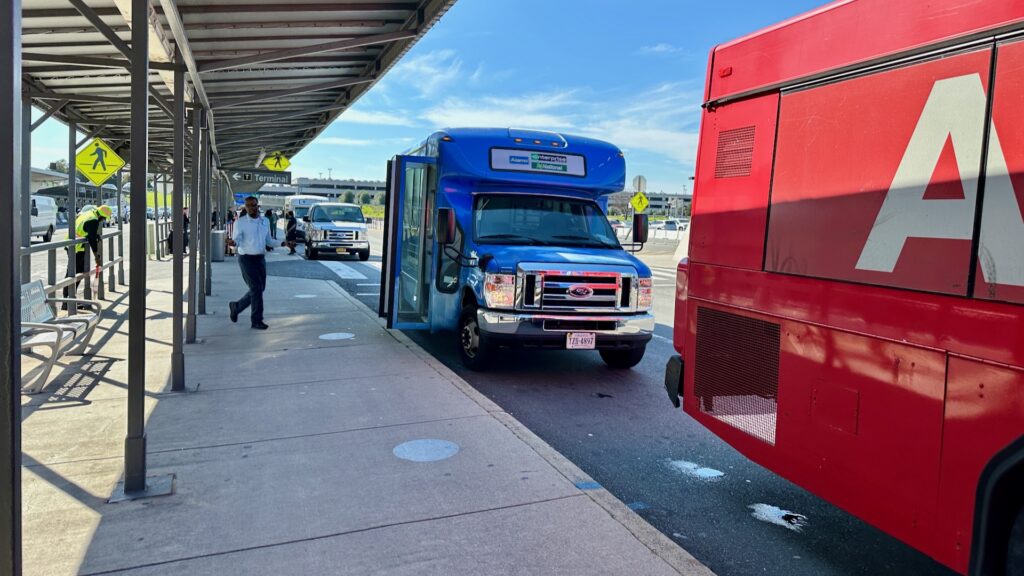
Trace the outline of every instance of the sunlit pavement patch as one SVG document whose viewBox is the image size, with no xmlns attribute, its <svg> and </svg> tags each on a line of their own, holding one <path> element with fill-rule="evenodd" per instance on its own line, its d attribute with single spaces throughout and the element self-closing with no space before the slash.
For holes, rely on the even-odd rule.
<svg viewBox="0 0 1024 576">
<path fill-rule="evenodd" d="M 634 502 L 627 504 L 627 507 L 634 511 L 644 510 L 650 508 L 646 503 L 637 501 L 639 502 Z"/>
<path fill-rule="evenodd" d="M 325 340 L 345 340 L 353 338 L 355 334 L 349 333 L 340 332 L 338 333 L 329 333 L 320 335 L 318 339 Z"/>
<path fill-rule="evenodd" d="M 295 297 L 293 298 L 303 299 L 309 299 L 316 298 L 317 296 L 313 294 L 297 294 L 293 296 Z"/>
<path fill-rule="evenodd" d="M 581 481 L 575 483 L 575 487 L 581 490 L 596 490 L 601 488 L 601 485 L 599 483 L 591 481 Z"/>
<path fill-rule="evenodd" d="M 797 532 L 802 532 L 803 528 L 808 525 L 808 520 L 806 516 L 763 503 L 758 503 L 747 506 L 752 510 L 753 517 L 759 520 L 784 527 Z"/>
<path fill-rule="evenodd" d="M 398 458 L 415 462 L 430 462 L 437 461 L 449 458 L 458 453 L 460 449 L 458 445 L 452 442 L 436 439 L 422 439 L 405 442 L 398 445 L 393 449 L 393 454 Z"/>
<path fill-rule="evenodd" d="M 675 470 L 689 476 L 707 481 L 714 481 L 724 477 L 725 474 L 721 471 L 701 466 L 695 463 L 683 460 L 668 461 L 668 465 Z"/>
</svg>

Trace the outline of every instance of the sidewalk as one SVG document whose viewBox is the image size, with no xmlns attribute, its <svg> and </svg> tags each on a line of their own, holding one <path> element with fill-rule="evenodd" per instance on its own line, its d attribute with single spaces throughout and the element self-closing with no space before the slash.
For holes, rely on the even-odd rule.
<svg viewBox="0 0 1024 576">
<path fill-rule="evenodd" d="M 214 264 L 214 293 L 197 327 L 201 343 L 185 346 L 189 393 L 168 393 L 170 342 L 170 263 L 151 263 L 147 358 L 148 459 L 149 475 L 175 474 L 175 488 L 172 496 L 115 504 L 106 503 L 123 470 L 127 368 L 126 307 L 123 300 L 112 308 L 97 334 L 102 350 L 73 364 L 40 395 L 24 399 L 24 556 L 27 575 L 108 574 L 154 575 L 308 574 L 603 574 L 614 575 L 711 574 L 707 570 L 526 429 L 402 335 L 386 331 L 373 313 L 329 281 L 270 276 L 266 298 L 268 332 L 250 330 L 247 316 L 231 324 L 226 305 L 245 291 L 235 261 Z M 274 253 L 271 263 L 288 258 Z"/>
</svg>

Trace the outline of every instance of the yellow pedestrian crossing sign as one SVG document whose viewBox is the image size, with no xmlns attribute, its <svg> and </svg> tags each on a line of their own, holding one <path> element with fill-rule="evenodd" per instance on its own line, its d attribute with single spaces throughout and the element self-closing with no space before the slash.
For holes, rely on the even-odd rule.
<svg viewBox="0 0 1024 576">
<path fill-rule="evenodd" d="M 630 203 L 636 212 L 641 213 L 648 207 L 649 203 L 648 199 L 643 192 L 638 192 L 631 198 Z"/>
<path fill-rule="evenodd" d="M 273 171 L 286 171 L 290 165 L 290 160 L 280 152 L 274 152 L 266 157 L 261 164 L 266 168 Z"/>
<path fill-rule="evenodd" d="M 125 161 L 114 152 L 106 142 L 99 138 L 95 138 L 75 156 L 75 166 L 89 181 L 98 187 L 102 184 L 125 165 Z"/>
</svg>

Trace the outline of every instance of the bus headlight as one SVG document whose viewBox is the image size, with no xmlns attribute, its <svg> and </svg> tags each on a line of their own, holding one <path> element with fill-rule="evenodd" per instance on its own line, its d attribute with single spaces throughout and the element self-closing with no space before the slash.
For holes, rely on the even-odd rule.
<svg viewBox="0 0 1024 576">
<path fill-rule="evenodd" d="M 485 302 L 488 308 L 513 308 L 515 301 L 515 292 L 516 280 L 515 275 L 509 274 L 496 274 L 486 273 L 484 281 L 484 294 Z"/>
<path fill-rule="evenodd" d="M 651 310 L 653 303 L 653 278 L 640 278 L 638 286 L 638 308 L 641 310 Z"/>
</svg>

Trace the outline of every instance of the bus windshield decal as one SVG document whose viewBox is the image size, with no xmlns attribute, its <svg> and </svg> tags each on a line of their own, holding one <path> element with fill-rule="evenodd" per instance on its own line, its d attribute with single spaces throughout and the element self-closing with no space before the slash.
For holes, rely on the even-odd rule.
<svg viewBox="0 0 1024 576">
<path fill-rule="evenodd" d="M 490 161 L 492 170 L 497 170 L 555 174 L 582 177 L 586 177 L 586 164 L 584 156 L 580 155 L 514 149 L 492 148 Z"/>
</svg>

